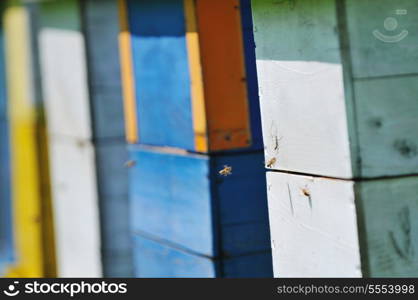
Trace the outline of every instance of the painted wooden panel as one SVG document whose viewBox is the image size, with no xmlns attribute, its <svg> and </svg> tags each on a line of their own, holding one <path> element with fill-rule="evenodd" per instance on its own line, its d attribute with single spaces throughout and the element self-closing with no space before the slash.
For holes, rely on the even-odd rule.
<svg viewBox="0 0 418 300">
<path fill-rule="evenodd" d="M 353 66 L 353 75 L 357 78 L 377 77 L 404 74 L 417 74 L 418 70 L 418 22 L 415 20 L 418 13 L 418 7 L 416 1 L 412 0 L 400 0 L 396 1 L 386 0 L 375 1 L 371 0 L 366 1 L 360 0 L 345 1 L 351 54 L 351 59 Z"/>
<path fill-rule="evenodd" d="M 336 180 L 295 175 L 281 173 L 269 172 L 267 178 L 271 237 L 274 273 L 276 277 L 361 277 L 359 244 L 358 239 L 356 208 L 354 204 L 355 197 L 354 188 L 354 183 L 350 181 Z"/>
<path fill-rule="evenodd" d="M 91 139 L 91 123 L 89 114 L 87 80 L 85 62 L 85 42 L 81 31 L 79 11 L 77 1 L 71 0 L 52 1 L 41 4 L 41 11 L 39 37 L 44 89 L 46 109 L 48 110 L 48 134 L 65 136 L 82 139 Z"/>
<path fill-rule="evenodd" d="M 91 143 L 92 134 L 90 116 L 86 69 L 85 44 L 81 30 L 78 1 L 70 0 L 45 2 L 40 4 L 38 34 L 42 81 L 48 126 L 51 161 L 52 189 L 54 201 L 54 209 L 56 229 L 58 272 L 59 277 L 96 277 L 101 276 L 99 220 L 96 185 L 94 148 Z"/>
<path fill-rule="evenodd" d="M 418 203 L 416 193 L 418 186 L 418 176 L 353 182 L 268 172 L 270 222 L 275 276 L 283 277 L 410 277 L 417 276 L 418 264 L 418 256 L 414 250 L 418 245 L 417 233 L 418 225 L 417 219 Z"/>
<path fill-rule="evenodd" d="M 263 133 L 265 146 L 266 166 L 273 169 L 348 178 L 352 176 L 348 123 L 344 90 L 343 65 L 340 54 L 340 46 L 338 36 L 335 31 L 337 24 L 335 0 L 309 0 L 290 1 L 258 0 L 253 2 L 254 25 L 261 108 L 263 123 Z"/>
<path fill-rule="evenodd" d="M 131 214 L 133 230 L 145 231 L 162 239 L 166 239 L 205 255 L 212 255 L 216 250 L 213 240 L 216 233 L 212 217 L 211 191 L 209 157 L 197 155 L 180 155 L 144 150 L 135 151 L 131 149 L 131 160 L 135 161 L 135 166 L 130 169 L 130 193 L 132 214 Z"/>
<path fill-rule="evenodd" d="M 129 200 L 129 186 L 128 169 L 125 164 L 129 160 L 124 137 L 121 137 L 121 143 L 96 143 L 95 151 L 96 151 L 97 180 L 99 189 L 98 192 L 99 197 L 101 228 L 101 244 L 104 276 L 109 277 L 129 277 L 133 276 L 132 248 L 130 234 L 130 226 L 129 217 L 130 213 Z"/>
<path fill-rule="evenodd" d="M 118 39 L 119 29 L 119 19 L 117 1 L 109 0 L 101 1 L 89 0 L 83 2 L 83 19 L 84 31 L 86 35 L 87 53 L 87 57 L 90 91 L 93 110 L 93 125 L 94 137 L 97 139 L 118 139 L 125 136 L 125 132 L 120 68 Z"/>
<path fill-rule="evenodd" d="M 152 1 L 148 0 L 134 1 L 121 1 L 122 17 L 121 47 L 122 59 L 127 66 L 123 66 L 125 98 L 128 112 L 128 141 L 147 145 L 175 147 L 199 152 L 218 151 L 236 149 L 262 149 L 262 145 L 255 71 L 253 33 L 242 28 L 251 24 L 250 3 L 245 0 L 240 10 L 240 1 L 236 0 L 199 1 L 183 0 L 168 1 L 164 0 Z M 128 83 L 133 75 L 135 83 L 134 88 Z M 138 137 L 131 136 L 136 130 L 131 126 L 137 126 Z M 126 12 L 129 23 L 122 22 Z M 125 53 L 129 44 L 132 49 L 131 53 Z M 134 118 L 129 111 L 136 107 Z M 129 65 L 129 60 L 133 60 L 133 69 Z M 125 36 L 128 29 L 130 34 L 129 39 Z M 130 98 L 135 93 L 135 102 Z"/>
<path fill-rule="evenodd" d="M 218 256 L 222 253 L 230 256 L 269 249 L 270 245 L 268 235 L 265 178 L 263 172 L 262 153 L 211 157 L 183 153 L 170 153 L 136 147 L 131 149 L 131 159 L 135 164 L 131 169 L 130 179 L 132 208 L 132 227 L 137 232 L 144 232 L 179 245 L 194 252 L 209 256 Z M 223 178 L 219 173 L 226 166 L 231 167 L 233 173 Z"/>
<path fill-rule="evenodd" d="M 95 179 L 94 168 L 88 168 L 94 160 L 93 146 L 88 142 L 78 143 L 68 138 L 50 137 L 52 169 L 52 173 L 54 204 L 54 215 L 56 227 L 56 234 L 58 273 L 59 277 L 96 277 L 101 276 L 101 264 L 100 241 L 98 225 L 98 209 L 96 200 Z"/>
<path fill-rule="evenodd" d="M 255 50 L 256 46 L 254 38 L 251 0 L 240 0 L 242 31 L 244 46 L 244 54 L 246 73 L 246 79 L 248 98 L 248 102 L 250 114 L 250 123 L 252 138 L 251 136 L 252 146 L 255 149 L 264 149 L 264 146 L 262 134 L 261 117 L 259 96 L 258 81 L 256 65 L 256 55 Z"/>
<path fill-rule="evenodd" d="M 187 149 L 194 149 L 194 136 L 191 109 L 190 80 L 186 40 L 185 18 L 183 4 L 183 0 L 149 0 L 133 1 L 129 0 L 127 5 L 132 47 L 138 122 L 139 141 L 144 144 L 163 146 L 169 146 Z"/>
<path fill-rule="evenodd" d="M 358 203 L 360 215 L 359 227 L 362 234 L 360 241 L 362 246 L 364 275 L 368 277 L 418 277 L 418 254 L 416 250 L 418 247 L 418 199 L 417 195 L 418 187 L 418 176 L 408 177 L 383 180 L 366 181 L 359 183 L 356 189 L 356 194 L 360 195 L 356 203 Z"/>
<path fill-rule="evenodd" d="M 196 15 L 200 46 L 200 51 L 206 107 L 206 116 L 208 127 L 209 147 L 213 151 L 235 148 L 247 148 L 252 144 L 249 117 L 248 94 L 247 90 L 243 40 L 240 4 L 240 0 L 198 0 L 196 4 Z"/>
<path fill-rule="evenodd" d="M 375 177 L 395 175 L 418 174 L 418 103 L 417 99 L 418 91 L 418 76 L 411 77 L 399 77 L 375 79 L 356 81 L 354 85 L 355 90 L 358 137 L 360 148 L 359 152 L 361 156 L 361 177 Z"/>
<path fill-rule="evenodd" d="M 133 236 L 134 241 L 135 273 L 135 277 L 146 278 L 156 278 L 160 277 L 167 278 L 178 277 L 201 278 L 211 278 L 216 277 L 216 271 L 217 267 L 215 263 L 207 257 L 194 255 L 190 253 L 173 248 L 153 240 L 144 238 L 138 235 Z"/>
<path fill-rule="evenodd" d="M 37 161 L 39 157 L 36 130 L 36 109 L 34 96 L 32 92 L 31 69 L 29 69 L 31 62 L 30 56 L 29 19 L 28 11 L 17 1 L 8 1 L 2 14 L 5 36 L 5 45 L 8 110 L 10 134 L 11 158 L 11 175 L 13 207 L 13 227 L 15 252 L 14 261 L 7 267 L 6 276 L 13 277 L 32 277 L 53 276 L 55 272 L 47 273 L 46 263 L 44 248 L 54 249 L 52 244 L 44 244 L 45 236 L 42 230 L 45 221 L 42 217 L 42 201 L 48 201 L 41 198 L 40 177 L 40 167 Z"/>
<path fill-rule="evenodd" d="M 93 126 L 93 137 L 96 154 L 96 169 L 99 199 L 100 221 L 101 229 L 103 273 L 105 277 L 131 277 L 133 273 L 132 248 L 130 234 L 128 182 L 128 169 L 125 164 L 128 160 L 128 152 L 126 147 L 122 92 L 118 42 L 119 26 L 118 3 L 113 0 L 90 0 L 82 2 L 84 32 L 86 36 L 87 58 Z"/>
<path fill-rule="evenodd" d="M 138 235 L 134 236 L 135 244 L 135 262 L 137 266 L 137 270 L 136 277 L 154 277 L 165 278 L 180 277 L 203 278 L 223 277 L 230 278 L 245 277 L 249 278 L 262 277 L 272 277 L 270 253 L 262 253 L 219 260 L 213 260 L 203 256 L 199 256 L 183 250 L 175 248 L 155 240 L 148 239 Z"/>
<path fill-rule="evenodd" d="M 2 27 L 0 27 L 0 167 L 0 247 L 0 276 L 4 275 L 6 264 L 11 262 L 13 258 L 13 244 L 11 194 L 11 172 L 10 168 L 11 164 L 10 157 L 10 151 L 9 128 L 7 110 L 6 76 L 5 72 L 4 31 Z"/>
</svg>

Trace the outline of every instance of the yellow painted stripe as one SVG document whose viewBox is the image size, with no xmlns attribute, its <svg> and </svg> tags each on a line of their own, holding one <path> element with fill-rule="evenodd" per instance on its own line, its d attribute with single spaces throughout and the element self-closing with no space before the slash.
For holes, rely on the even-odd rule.
<svg viewBox="0 0 418 300">
<path fill-rule="evenodd" d="M 209 148 L 208 142 L 207 125 L 204 91 L 203 77 L 200 53 L 199 36 L 196 17 L 194 0 L 184 0 L 184 7 L 186 23 L 186 36 L 188 52 L 189 65 L 189 69 L 191 81 L 192 106 L 194 131 L 195 135 L 195 150 L 199 152 L 207 152 Z"/>
<path fill-rule="evenodd" d="M 136 107 L 136 95 L 134 78 L 133 65 L 131 42 L 128 20 L 128 13 L 126 0 L 119 0 L 120 30 L 119 36 L 120 54 L 121 67 L 124 102 L 126 137 L 129 143 L 138 143 L 138 129 Z"/>
<path fill-rule="evenodd" d="M 15 1 L 10 1 L 11 6 L 7 7 L 4 12 L 4 23 L 6 46 L 6 70 L 7 78 L 11 140 L 12 149 L 11 153 L 12 165 L 12 191 L 13 201 L 15 246 L 17 259 L 15 263 L 8 271 L 8 277 L 44 277 L 43 267 L 40 195 L 35 135 L 36 129 L 36 114 L 31 94 L 32 88 L 30 80 L 30 64 L 29 47 L 28 18 L 27 11 Z"/>
</svg>

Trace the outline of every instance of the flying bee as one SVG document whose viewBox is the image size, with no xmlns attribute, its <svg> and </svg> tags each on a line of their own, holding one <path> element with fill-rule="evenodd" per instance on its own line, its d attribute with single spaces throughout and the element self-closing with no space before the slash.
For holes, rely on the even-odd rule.
<svg viewBox="0 0 418 300">
<path fill-rule="evenodd" d="M 224 168 L 223 169 L 219 171 L 219 174 L 226 177 L 227 176 L 232 175 L 232 167 L 228 166 L 229 165 L 224 165 Z"/>
<path fill-rule="evenodd" d="M 125 162 L 124 166 L 127 168 L 130 168 L 136 165 L 136 161 L 132 160 L 128 160 L 130 161 Z"/>
</svg>

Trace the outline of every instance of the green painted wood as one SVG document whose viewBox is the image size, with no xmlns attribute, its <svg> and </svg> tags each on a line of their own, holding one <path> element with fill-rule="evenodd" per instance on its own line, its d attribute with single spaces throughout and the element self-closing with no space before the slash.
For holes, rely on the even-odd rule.
<svg viewBox="0 0 418 300">
<path fill-rule="evenodd" d="M 266 166 L 277 172 L 269 172 L 268 192 L 270 225 L 273 248 L 273 257 L 276 276 L 326 276 L 348 272 L 343 276 L 417 276 L 418 198 L 418 100 L 418 7 L 416 1 L 408 0 L 296 0 L 290 1 L 252 0 L 264 140 L 266 144 Z M 341 236 L 357 236 L 357 227 L 362 266 L 356 266 L 356 251 L 350 254 L 340 246 Z M 335 262 L 346 253 L 347 257 L 341 260 L 348 265 L 341 270 Z M 347 215 L 352 200 L 357 214 Z M 292 175 L 281 171 L 304 173 L 310 176 Z M 336 179 L 323 179 L 324 174 Z M 347 205 L 343 210 L 337 203 Z M 288 201 L 292 196 L 293 204 Z"/>
<path fill-rule="evenodd" d="M 360 246 L 362 250 L 362 259 L 363 275 L 373 277 L 418 277 L 418 271 L 418 176 L 417 177 L 403 178 L 361 182 L 356 185 L 357 204 L 359 213 Z"/>
<path fill-rule="evenodd" d="M 347 0 L 346 7 L 351 53 L 351 60 L 353 64 L 353 73 L 356 78 L 397 75 L 411 73 L 418 74 L 418 24 L 417 20 L 418 12 L 418 6 L 416 0 Z M 407 32 L 407 36 L 403 35 Z"/>
<path fill-rule="evenodd" d="M 361 167 L 361 177 L 374 177 L 403 175 L 418 173 L 418 76 L 411 77 L 399 77 L 359 81 L 354 84 L 355 90 L 356 111 L 358 123 L 358 137 L 360 145 Z"/>
<path fill-rule="evenodd" d="M 411 1 L 401 1 L 395 5 L 390 1 L 328 0 L 297 0 L 293 1 L 253 0 L 254 26 L 264 139 L 266 146 L 266 166 L 271 169 L 350 179 L 355 178 L 376 178 L 390 176 L 418 174 L 418 126 L 417 78 L 413 75 L 418 73 L 418 26 L 416 8 Z M 373 30 L 378 24 L 382 25 L 391 10 L 399 21 L 398 26 L 412 24 L 407 36 L 398 42 L 383 41 L 375 37 Z M 387 21 L 385 27 L 394 29 L 395 24 Z"/>
</svg>

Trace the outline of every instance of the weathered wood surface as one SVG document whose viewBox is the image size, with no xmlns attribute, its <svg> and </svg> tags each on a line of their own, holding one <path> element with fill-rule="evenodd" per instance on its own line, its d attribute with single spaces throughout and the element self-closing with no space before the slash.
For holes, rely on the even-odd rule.
<svg viewBox="0 0 418 300">
<path fill-rule="evenodd" d="M 354 200 L 354 184 L 350 181 L 324 179 L 312 177 L 269 172 L 267 177 L 271 238 L 275 276 L 284 277 L 358 277 L 362 275 L 360 268 L 360 256 L 357 229 L 356 210 Z"/>
<path fill-rule="evenodd" d="M 221 255 L 233 256 L 261 251 L 268 251 L 270 246 L 267 219 L 267 209 L 264 172 L 262 167 L 263 153 L 208 157 L 203 155 L 183 154 L 171 154 L 148 149 L 137 148 L 131 148 L 131 159 L 135 165 L 131 168 L 130 187 L 132 214 L 132 224 L 134 232 L 144 232 L 178 245 L 202 255 L 217 257 Z M 223 178 L 219 173 L 227 165 L 232 168 L 232 174 Z"/>
<path fill-rule="evenodd" d="M 269 172 L 269 207 L 275 276 L 416 276 L 417 259 L 413 250 L 417 242 L 413 234 L 418 226 L 413 220 L 416 204 L 416 175 L 418 171 L 418 122 L 416 42 L 417 38 L 416 1 L 365 1 L 301 0 L 291 1 L 253 0 L 254 27 L 264 135 L 266 146 L 266 167 L 280 172 Z M 314 177 L 287 174 L 279 171 L 303 173 Z M 356 180 L 323 179 L 317 175 Z M 376 34 L 378 30 L 389 38 Z"/>
<path fill-rule="evenodd" d="M 357 203 L 359 213 L 360 243 L 362 251 L 362 266 L 365 276 L 376 277 L 418 277 L 418 271 L 418 218 L 418 176 L 378 180 L 361 182 L 356 185 Z"/>
<path fill-rule="evenodd" d="M 335 4 L 333 0 L 313 1 L 285 1 L 262 0 L 253 2 L 254 32 L 256 45 L 257 67 L 259 83 L 266 162 L 267 167 L 273 169 L 348 178 L 352 176 L 349 141 L 344 93 L 342 61 L 338 36 L 335 31 L 337 24 Z"/>
<path fill-rule="evenodd" d="M 342 178 L 370 178 L 414 174 L 418 173 L 417 131 L 413 129 L 418 127 L 416 92 L 417 78 L 414 74 L 418 71 L 413 54 L 416 49 L 416 25 L 413 21 L 415 8 L 413 1 L 404 1 L 400 4 L 388 1 L 344 1 L 338 2 L 330 0 L 312 1 L 303 0 L 277 3 L 271 0 L 260 0 L 253 3 L 259 81 L 267 164 L 272 169 L 283 170 Z M 396 44 L 380 40 L 373 35 L 373 30 L 384 28 L 385 19 L 392 16 L 399 20 L 399 24 L 396 33 L 409 29 L 410 33 Z M 409 12 L 405 15 L 395 15 L 399 7 Z"/>
<path fill-rule="evenodd" d="M 52 191 L 53 195 L 56 232 L 58 268 L 58 275 L 62 277 L 97 277 L 101 275 L 99 220 L 96 185 L 94 150 L 91 141 L 92 136 L 86 70 L 85 43 L 81 30 L 78 2 L 73 0 L 44 2 L 40 4 L 39 27 L 38 34 L 42 81 L 48 126 L 49 141 L 51 158 Z"/>
</svg>

